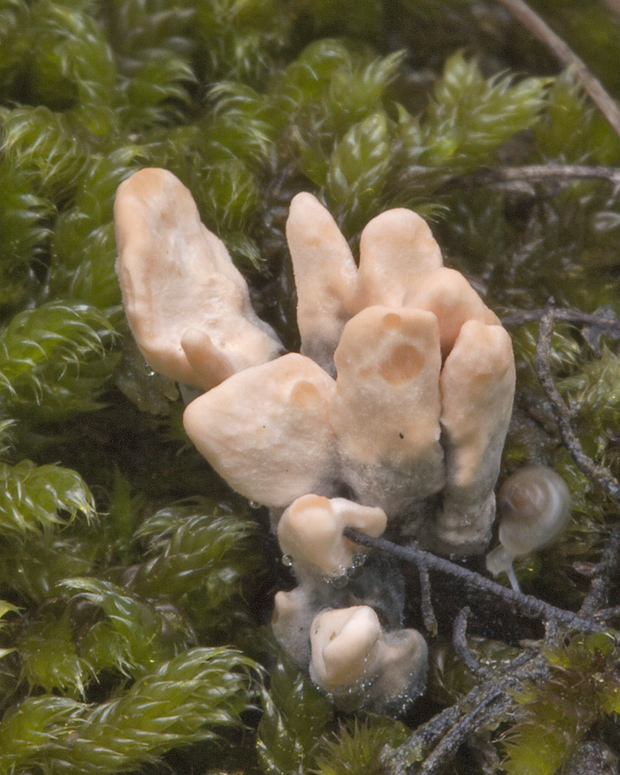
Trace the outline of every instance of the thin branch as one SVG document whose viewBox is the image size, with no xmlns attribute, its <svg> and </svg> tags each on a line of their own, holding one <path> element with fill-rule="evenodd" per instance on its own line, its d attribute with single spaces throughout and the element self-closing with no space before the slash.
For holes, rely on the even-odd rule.
<svg viewBox="0 0 620 775">
<path fill-rule="evenodd" d="M 607 604 L 608 595 L 613 579 L 620 569 L 620 523 L 614 527 L 600 559 L 594 570 L 590 589 L 581 606 L 579 613 L 583 615 L 590 615 L 601 612 L 601 608 Z"/>
<path fill-rule="evenodd" d="M 441 739 L 459 720 L 462 715 L 461 706 L 464 700 L 447 708 L 416 729 L 415 733 L 397 749 L 384 749 L 383 761 L 386 766 L 386 772 L 390 775 L 404 775 L 412 762 L 421 761 L 437 740 Z M 473 695 L 480 692 L 480 687 L 475 687 L 465 699 L 475 699 Z"/>
<path fill-rule="evenodd" d="M 422 564 L 418 566 L 421 587 L 420 604 L 421 611 L 425 628 L 431 636 L 435 637 L 438 632 L 438 625 L 433 606 L 431 596 L 431 588 L 427 565 Z"/>
<path fill-rule="evenodd" d="M 497 0 L 534 35 L 547 46 L 564 66 L 571 68 L 577 80 L 604 116 L 616 134 L 620 139 L 620 111 L 617 105 L 607 92 L 601 83 L 585 64 L 572 50 L 546 23 L 541 17 L 537 14 L 522 0 Z"/>
<path fill-rule="evenodd" d="M 409 739 L 395 750 L 387 748 L 382 758 L 386 773 L 390 775 L 409 775 L 414 772 L 434 773 L 441 772 L 463 742 L 474 733 L 478 733 L 490 720 L 498 721 L 500 716 L 508 711 L 516 703 L 509 690 L 528 680 L 543 680 L 548 674 L 548 663 L 542 654 L 531 651 L 522 651 L 497 677 L 476 686 L 456 703 L 443 711 L 426 723 L 419 727 Z"/>
<path fill-rule="evenodd" d="M 595 615 L 603 620 L 608 621 L 612 619 L 616 618 L 620 616 L 620 606 L 616 606 L 609 608 L 604 608 L 597 611 Z"/>
<path fill-rule="evenodd" d="M 481 665 L 467 643 L 467 627 L 469 615 L 472 613 L 469 607 L 464 607 L 459 613 L 454 622 L 453 631 L 453 642 L 458 655 L 472 675 L 480 681 L 488 680 L 489 676 L 489 671 Z"/>
<path fill-rule="evenodd" d="M 607 330 L 611 333 L 620 335 L 620 321 L 612 311 L 600 313 L 589 313 L 563 308 L 554 308 L 554 320 L 560 322 L 588 325 Z M 528 310 L 501 317 L 502 326 L 510 328 L 532 322 L 539 322 L 549 309 L 537 309 L 535 310 Z"/>
<path fill-rule="evenodd" d="M 509 187 L 513 184 L 531 184 L 549 181 L 567 183 L 585 179 L 602 179 L 611 182 L 616 190 L 620 188 L 620 168 L 600 166 L 544 164 L 546 165 L 529 165 L 514 167 L 497 167 L 479 170 L 451 179 L 446 185 L 450 187 L 456 187 L 466 190 L 476 187 L 485 186 L 494 186 Z M 520 191 L 523 185 L 518 185 Z"/>
<path fill-rule="evenodd" d="M 433 775 L 444 772 L 445 765 L 452 759 L 463 742 L 475 731 L 482 728 L 492 719 L 497 719 L 515 702 L 505 691 L 504 687 L 500 686 L 489 692 L 488 696 L 479 702 L 467 713 L 459 721 L 439 742 L 430 755 L 426 757 L 423 767 L 424 775 Z"/>
<path fill-rule="evenodd" d="M 559 428 L 562 440 L 580 471 L 586 475 L 591 481 L 598 483 L 607 495 L 620 505 L 620 485 L 608 469 L 595 463 L 584 451 L 571 425 L 569 410 L 561 396 L 552 378 L 550 368 L 550 355 L 555 317 L 555 310 L 551 307 L 541 317 L 535 356 L 535 363 L 537 374 L 551 407 Z"/>
<path fill-rule="evenodd" d="M 551 407 L 563 441 L 578 468 L 592 481 L 598 484 L 610 498 L 620 505 L 620 484 L 607 468 L 597 465 L 584 451 L 571 425 L 570 413 L 551 376 L 550 361 L 550 354 L 556 311 L 551 307 L 543 315 L 540 322 L 535 358 L 536 371 Z M 606 604 L 608 594 L 613 578 L 620 568 L 620 525 L 616 525 L 595 569 L 589 591 L 580 608 L 580 615 L 591 615 Z"/>
<path fill-rule="evenodd" d="M 375 538 L 348 527 L 344 531 L 344 535 L 353 541 L 385 552 L 418 566 L 425 565 L 429 568 L 456 578 L 471 588 L 493 594 L 527 617 L 548 620 L 553 619 L 579 631 L 592 632 L 601 630 L 601 623 L 592 617 L 580 615 L 564 609 L 560 609 L 537 598 L 505 587 L 473 571 L 418 548 L 415 544 L 404 547 L 380 538 Z"/>
</svg>

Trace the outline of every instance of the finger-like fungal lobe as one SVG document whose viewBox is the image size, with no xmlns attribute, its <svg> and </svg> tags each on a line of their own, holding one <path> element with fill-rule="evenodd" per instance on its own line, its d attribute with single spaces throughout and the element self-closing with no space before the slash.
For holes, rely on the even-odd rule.
<svg viewBox="0 0 620 775">
<path fill-rule="evenodd" d="M 330 417 L 337 439 L 344 479 L 361 503 L 380 506 L 391 516 L 404 512 L 414 501 L 419 501 L 441 490 L 445 482 L 443 452 L 441 445 L 439 379 L 441 364 L 438 323 L 433 313 L 414 309 L 373 306 L 363 310 L 347 323 L 334 356 L 337 372 L 336 389 L 330 401 Z"/>
<path fill-rule="evenodd" d="M 216 387 L 192 401 L 185 410 L 183 420 L 187 434 L 216 471 L 237 491 L 251 500 L 272 507 L 286 507 L 304 493 L 330 491 L 337 464 L 335 440 L 328 416 L 329 400 L 335 388 L 334 380 L 313 361 L 303 355 L 291 353 L 267 363 L 240 371 Z"/>
<path fill-rule="evenodd" d="M 346 527 L 351 527 L 377 538 L 385 529 L 388 520 L 383 510 L 375 507 L 367 507 L 343 498 L 329 498 L 310 494 L 297 499 L 284 513 L 278 523 L 277 530 L 278 541 L 283 554 L 291 560 L 296 575 L 300 580 L 309 574 L 321 574 L 329 579 L 343 576 L 361 560 L 360 555 L 366 552 L 363 548 L 344 537 L 343 532 Z"/>
<path fill-rule="evenodd" d="M 357 312 L 369 306 L 377 305 L 397 308 L 408 305 L 407 299 L 424 277 L 442 266 L 443 261 L 440 249 L 424 219 L 415 212 L 402 208 L 396 208 L 384 212 L 372 219 L 363 230 L 360 241 L 360 257 L 353 309 Z"/>
<path fill-rule="evenodd" d="M 531 465 L 525 467 L 506 479 L 498 493 L 498 507 L 500 518 L 498 536 L 501 544 L 487 555 L 486 562 L 488 570 L 495 575 L 509 570 L 514 559 L 546 547 L 555 541 L 569 524 L 571 500 L 569 488 L 562 477 L 552 468 L 542 465 Z"/>
<path fill-rule="evenodd" d="M 301 352 L 312 358 L 329 373 L 333 373 L 333 353 L 339 341 L 343 326 L 352 314 L 352 305 L 357 273 L 355 262 L 348 244 L 328 210 L 311 194 L 303 192 L 296 195 L 291 202 L 286 232 L 294 273 L 297 296 L 297 319 L 301 337 Z"/>
<path fill-rule="evenodd" d="M 282 353 L 282 347 L 273 330 L 256 316 L 251 306 L 246 282 L 234 265 L 224 244 L 201 223 L 196 205 L 188 189 L 171 173 L 165 170 L 146 168 L 134 174 L 119 186 L 115 200 L 115 228 L 118 251 L 117 271 L 127 318 L 134 337 L 148 364 L 157 372 L 183 384 L 207 390 L 237 371 L 272 359 Z"/>
<path fill-rule="evenodd" d="M 376 709 L 397 706 L 402 710 L 423 691 L 428 667 L 428 649 L 420 632 L 412 629 L 384 632 L 375 611 L 368 606 L 359 606 L 327 610 L 317 615 L 311 624 L 311 652 L 310 675 L 319 687 L 345 703 L 348 698 L 363 696 L 362 704 L 370 705 Z"/>
<path fill-rule="evenodd" d="M 273 633 L 276 639 L 291 660 L 301 667 L 307 669 L 310 661 L 310 634 L 312 622 L 316 614 L 328 602 L 322 599 L 317 602 L 315 589 L 309 585 L 304 585 L 287 592 L 281 591 L 276 593 L 271 624 Z"/>
<path fill-rule="evenodd" d="M 440 378 L 442 439 L 446 458 L 446 485 L 443 492 L 443 505 L 432 527 L 435 549 L 442 553 L 464 555 L 483 551 L 488 544 L 495 515 L 495 500 L 494 489 L 500 469 L 501 455 L 511 415 L 515 381 L 515 370 L 512 346 L 508 333 L 500 325 L 492 325 L 473 319 L 463 324 L 453 347 L 444 364 Z"/>
</svg>

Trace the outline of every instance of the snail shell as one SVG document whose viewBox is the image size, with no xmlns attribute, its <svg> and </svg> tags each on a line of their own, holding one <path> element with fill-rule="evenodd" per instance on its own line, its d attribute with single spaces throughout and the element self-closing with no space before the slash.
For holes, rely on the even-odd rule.
<svg viewBox="0 0 620 775">
<path fill-rule="evenodd" d="M 543 465 L 532 465 L 524 468 L 506 479 L 498 494 L 498 508 L 500 515 L 499 535 L 500 545 L 486 556 L 487 569 L 495 575 L 503 571 L 511 571 L 513 559 L 549 545 L 561 534 L 567 525 L 570 517 L 570 492 L 564 480 L 555 470 Z"/>
<path fill-rule="evenodd" d="M 549 545 L 562 533 L 569 521 L 571 499 L 568 487 L 563 479 L 555 470 L 543 465 L 532 465 L 524 468 L 508 478 L 501 487 L 498 497 L 498 506 L 500 515 L 499 538 L 506 551 L 514 557 L 521 556 Z"/>
</svg>

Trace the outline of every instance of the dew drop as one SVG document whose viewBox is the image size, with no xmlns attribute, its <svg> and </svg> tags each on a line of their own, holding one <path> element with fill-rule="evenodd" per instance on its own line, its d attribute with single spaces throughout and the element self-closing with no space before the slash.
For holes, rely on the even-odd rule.
<svg viewBox="0 0 620 775">
<path fill-rule="evenodd" d="M 282 558 L 282 563 L 287 567 L 292 567 L 294 562 L 293 557 L 290 555 L 284 555 Z"/>
<path fill-rule="evenodd" d="M 330 579 L 329 584 L 333 587 L 337 589 L 342 589 L 347 585 L 349 580 L 347 574 L 336 576 L 332 576 Z"/>
<path fill-rule="evenodd" d="M 344 588 L 348 582 L 348 570 L 346 567 L 341 565 L 332 569 L 331 573 L 326 573 L 322 574 L 323 580 L 331 586 L 337 589 Z"/>
<path fill-rule="evenodd" d="M 256 510 L 261 508 L 262 506 L 263 505 L 255 501 L 250 500 L 248 503 L 250 508 Z"/>
</svg>

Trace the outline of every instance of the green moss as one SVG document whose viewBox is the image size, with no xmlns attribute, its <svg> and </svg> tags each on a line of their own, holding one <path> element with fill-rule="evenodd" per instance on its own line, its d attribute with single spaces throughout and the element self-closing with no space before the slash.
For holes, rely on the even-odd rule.
<svg viewBox="0 0 620 775">
<path fill-rule="evenodd" d="M 481 166 L 491 158 L 492 152 L 516 133 L 534 125 L 544 105 L 544 88 L 551 83 L 550 79 L 528 78 L 515 83 L 514 78 L 508 76 L 485 79 L 475 62 L 467 61 L 460 52 L 447 59 L 442 76 L 435 85 L 433 97 L 428 106 L 420 136 L 413 149 L 417 160 L 424 166 L 449 166 L 453 169 L 465 171 Z"/>
<path fill-rule="evenodd" d="M 509 775 L 553 775 L 568 760 L 592 725 L 606 714 L 617 712 L 620 688 L 617 667 L 618 654 L 615 633 L 600 633 L 593 636 L 572 638 L 567 645 L 549 653 L 548 658 L 551 668 L 551 674 L 548 680 L 517 694 L 517 701 L 526 712 L 504 738 L 507 758 L 502 765 Z"/>
<path fill-rule="evenodd" d="M 361 722 L 357 719 L 339 729 L 337 734 L 324 742 L 321 753 L 318 758 L 316 767 L 313 771 L 320 775 L 355 775 L 360 772 L 369 775 L 380 775 L 385 771 L 382 755 L 386 746 L 396 747 L 404 742 L 409 736 L 409 730 L 403 723 L 385 717 L 367 716 Z"/>
<path fill-rule="evenodd" d="M 262 771 L 269 775 L 279 775 L 308 772 L 312 766 L 323 740 L 322 735 L 333 716 L 332 706 L 300 671 L 282 657 L 272 670 L 270 690 L 263 693 L 263 714 L 258 730 L 257 749 Z"/>
</svg>

